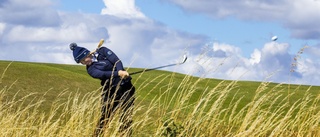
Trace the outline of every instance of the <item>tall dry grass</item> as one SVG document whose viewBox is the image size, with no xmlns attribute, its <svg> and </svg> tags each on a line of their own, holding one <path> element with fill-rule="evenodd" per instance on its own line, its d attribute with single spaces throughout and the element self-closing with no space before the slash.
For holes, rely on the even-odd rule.
<svg viewBox="0 0 320 137">
<path fill-rule="evenodd" d="M 186 137 L 210 137 L 214 136 L 218 137 L 233 136 L 231 137 L 282 136 L 320 136 L 320 118 L 319 103 L 320 95 L 315 96 L 309 93 L 310 88 L 306 90 L 304 96 L 296 100 L 292 100 L 292 105 L 286 100 L 295 94 L 294 93 L 287 95 L 286 90 L 281 84 L 271 87 L 269 82 L 263 82 L 256 90 L 253 97 L 249 102 L 242 99 L 247 95 L 238 95 L 240 88 L 237 81 L 223 81 L 211 88 L 207 86 L 200 93 L 200 97 L 195 101 L 191 101 L 192 96 L 199 93 L 198 89 L 199 87 L 198 83 L 204 80 L 200 78 L 196 79 L 190 76 L 185 76 L 176 89 L 173 91 L 173 84 L 167 84 L 164 89 L 160 81 L 150 92 L 159 92 L 157 89 L 162 88 L 161 93 L 153 98 L 151 102 L 147 104 L 142 103 L 144 99 L 138 96 L 135 104 L 134 115 L 134 121 L 132 125 L 133 132 L 133 136 L 141 137 L 146 136 L 162 136 L 173 137 L 177 136 Z M 0 136 L 4 137 L 13 136 L 25 136 L 54 137 L 60 136 L 77 137 L 83 137 L 92 136 L 94 130 L 100 115 L 100 94 L 98 89 L 83 96 L 78 94 L 66 93 L 64 94 L 70 94 L 68 99 L 62 99 L 58 97 L 52 104 L 50 111 L 46 112 L 42 111 L 41 104 L 47 100 L 34 93 L 22 98 L 6 98 L 5 94 L 11 89 L 6 87 L 0 90 Z M 119 115 L 116 115 L 105 131 L 104 136 L 119 136 L 124 135 L 118 132 L 121 125 L 119 121 Z M 147 82 L 136 91 L 142 90 L 150 84 Z M 158 77 L 158 79 L 168 79 L 168 76 Z"/>
<path fill-rule="evenodd" d="M 96 123 L 94 122 L 98 116 L 97 108 L 99 104 L 96 103 L 97 97 L 93 93 L 89 93 L 85 95 L 81 99 L 79 94 L 70 94 L 69 98 L 62 101 L 58 98 L 62 95 L 59 95 L 56 100 L 57 101 L 52 102 L 51 108 L 49 112 L 44 112 L 42 107 L 44 102 L 46 101 L 44 97 L 35 93 L 29 95 L 22 98 L 15 98 L 17 97 L 9 98 L 5 98 L 6 89 L 2 89 L 0 94 L 2 98 L 0 104 L 0 136 L 4 137 L 15 136 L 19 137 L 32 136 L 37 136 L 42 137 L 46 136 L 50 137 L 65 136 L 88 136 L 93 133 L 93 128 Z"/>
<path fill-rule="evenodd" d="M 320 136 L 320 112 L 319 106 L 320 94 L 315 94 L 310 92 L 311 87 L 305 90 L 303 95 L 296 95 L 299 87 L 293 90 L 281 84 L 275 85 L 268 82 L 263 82 L 252 92 L 247 92 L 243 93 L 243 87 L 239 86 L 238 81 L 223 81 L 214 85 L 201 78 L 197 78 L 186 75 L 181 81 L 176 81 L 174 72 L 170 75 L 160 75 L 154 78 L 145 80 L 137 89 L 137 93 L 133 116 L 134 121 L 131 128 L 133 129 L 133 136 L 142 137 L 157 136 L 178 137 L 224 137 L 228 136 L 232 137 L 265 136 L 285 137 L 290 136 Z M 51 104 L 49 111 L 44 111 L 43 104 L 48 101 L 45 96 L 38 93 L 32 93 L 21 98 L 18 97 L 19 91 L 12 91 L 12 87 L 15 83 L 3 87 L 0 92 L 0 137 L 23 137 L 27 136 L 44 137 L 85 137 L 92 136 L 100 116 L 100 88 L 83 95 L 79 93 L 61 92 Z M 105 137 L 114 136 L 126 136 L 126 130 L 122 133 L 119 132 L 122 123 L 119 122 L 120 110 L 109 123 L 104 133 Z M 8 92 L 16 92 L 16 96 L 10 97 L 6 96 Z M 10 63 L 0 78 L 0 84 L 2 84 L 2 78 Z M 139 95 L 143 91 L 148 91 L 147 95 Z M 138 82 L 142 75 L 136 78 Z M 158 84 L 152 84 L 156 81 Z M 151 94 L 155 92 L 159 94 Z M 248 100 L 248 96 L 252 96 Z"/>
</svg>

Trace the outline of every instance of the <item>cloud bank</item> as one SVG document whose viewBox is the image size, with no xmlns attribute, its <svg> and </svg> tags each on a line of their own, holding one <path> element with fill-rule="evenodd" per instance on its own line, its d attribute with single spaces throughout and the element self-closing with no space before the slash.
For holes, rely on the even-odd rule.
<svg viewBox="0 0 320 137">
<path fill-rule="evenodd" d="M 264 21 L 276 22 L 282 24 L 286 28 L 290 29 L 292 37 L 296 38 L 305 39 L 313 39 L 318 40 L 320 37 L 320 19 L 319 13 L 320 11 L 320 1 L 316 0 L 276 0 L 262 0 L 258 1 L 250 0 L 233 0 L 229 1 L 217 0 L 202 0 L 198 1 L 186 0 L 162 0 L 168 2 L 173 3 L 179 6 L 187 12 L 191 12 L 203 14 L 216 19 L 218 18 L 235 17 L 239 19 L 245 20 Z"/>
<path fill-rule="evenodd" d="M 154 67 L 177 62 L 183 54 L 187 54 L 189 59 L 184 65 L 177 67 L 169 68 L 168 70 L 204 77 L 239 80 L 270 81 L 284 83 L 309 84 L 319 85 L 320 75 L 317 69 L 320 65 L 319 58 L 320 45 L 310 45 L 296 62 L 297 66 L 291 66 L 296 55 L 290 54 L 291 45 L 287 43 L 269 42 L 264 44 L 263 48 L 254 50 L 250 57 L 243 56 L 240 48 L 236 45 L 232 45 L 222 42 L 210 42 L 207 36 L 199 35 L 173 30 L 161 23 L 146 17 L 135 5 L 134 0 L 120 0 L 111 2 L 111 0 L 104 0 L 105 8 L 101 10 L 101 14 L 92 14 L 61 11 L 55 10 L 53 1 L 47 0 L 39 1 L 33 0 L 26 2 L 22 0 L 6 0 L 0 2 L 0 49 L 0 59 L 5 60 L 11 60 L 71 64 L 75 64 L 70 50 L 68 46 L 70 42 L 75 42 L 89 49 L 95 49 L 99 40 L 104 37 L 108 42 L 104 46 L 109 47 L 122 59 L 125 66 L 132 67 Z M 316 21 L 318 20 L 316 14 L 310 14 L 319 9 L 316 3 L 312 5 L 310 0 L 307 0 L 304 4 L 309 4 L 311 8 L 301 13 L 293 10 L 301 8 L 298 1 L 277 1 L 277 5 L 286 5 L 284 6 L 274 6 L 276 2 L 260 2 L 248 1 L 244 2 L 232 1 L 225 2 L 216 0 L 199 2 L 172 0 L 170 2 L 174 3 L 184 8 L 189 12 L 198 12 L 207 14 L 215 18 L 220 18 L 232 15 L 242 19 L 261 20 L 273 20 L 284 18 L 286 14 L 290 15 L 283 20 L 279 22 L 292 30 L 292 35 L 301 38 L 306 38 L 310 39 L 318 37 L 318 24 L 311 21 L 293 22 L 294 18 L 292 14 L 297 13 L 296 17 L 304 19 L 306 15 Z M 244 13 L 255 11 L 257 16 L 248 15 Z M 290 9 L 289 11 L 283 11 L 284 7 Z M 309 27 L 305 24 L 311 24 L 315 28 Z M 21 18 L 12 18 L 13 13 L 15 16 Z M 295 72 L 290 72 L 293 68 Z"/>
</svg>

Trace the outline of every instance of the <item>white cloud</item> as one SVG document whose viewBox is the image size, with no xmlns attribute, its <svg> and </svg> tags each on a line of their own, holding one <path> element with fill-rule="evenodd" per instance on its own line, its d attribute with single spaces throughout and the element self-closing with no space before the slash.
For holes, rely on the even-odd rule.
<svg viewBox="0 0 320 137">
<path fill-rule="evenodd" d="M 74 42 L 78 43 L 78 45 L 86 47 L 90 50 L 95 48 L 98 41 L 103 38 L 111 43 L 106 42 L 105 46 L 115 51 L 123 61 L 126 67 L 128 65 L 133 61 L 132 65 L 136 67 L 149 67 L 167 64 L 173 62 L 179 58 L 187 47 L 194 49 L 195 47 L 201 46 L 206 38 L 207 37 L 188 34 L 171 30 L 163 25 L 146 18 L 134 18 L 128 19 L 121 16 L 107 15 L 97 15 L 78 13 L 57 12 L 60 20 L 60 25 L 56 26 L 45 26 L 39 25 L 35 26 L 31 26 L 27 24 L 13 24 L 8 28 L 3 36 L 5 40 L 1 42 L 3 53 L 0 57 L 4 59 L 20 60 L 25 61 L 33 61 L 61 63 L 70 63 L 74 64 L 74 61 L 66 57 L 68 56 L 72 57 L 72 54 L 68 47 L 69 43 Z M 131 4 L 125 6 L 135 6 Z M 21 55 L 19 56 L 11 56 L 13 55 Z M 55 48 L 48 48 L 50 47 L 57 47 Z"/>
<path fill-rule="evenodd" d="M 306 53 L 316 61 L 320 61 L 320 53 L 319 55 L 320 51 L 320 42 L 319 44 L 314 46 L 310 46 L 303 51 Z"/>
<path fill-rule="evenodd" d="M 135 5 L 135 0 L 103 0 L 105 4 L 106 8 L 102 9 L 101 14 L 113 15 L 114 16 L 126 18 L 145 18 L 145 15 L 141 12 L 139 10 Z"/>
<path fill-rule="evenodd" d="M 183 54 L 186 49 L 191 48 L 196 48 L 203 44 L 206 38 L 206 37 L 187 34 L 185 33 L 173 31 L 166 27 L 160 24 L 155 23 L 148 20 L 132 20 L 130 24 L 123 24 L 119 23 L 113 24 L 109 24 L 108 30 L 110 34 L 110 43 L 107 44 L 107 46 L 116 52 L 123 59 L 127 61 L 135 59 L 133 66 L 138 66 L 149 67 L 163 65 L 174 62 Z"/>
<path fill-rule="evenodd" d="M 51 53 L 40 53 L 34 54 L 30 56 L 30 60 L 32 60 L 36 62 L 47 62 L 64 64 L 68 64 L 72 62 L 74 62 L 74 61 L 73 57 L 69 55 L 64 53 L 53 52 Z"/>
<path fill-rule="evenodd" d="M 5 23 L 1 23 L 0 21 L 0 36 L 3 34 L 6 27 L 6 24 Z"/>
<path fill-rule="evenodd" d="M 227 56 L 237 55 L 241 54 L 241 49 L 237 47 L 230 45 L 227 44 L 213 43 L 213 50 L 214 52 L 223 51 L 226 57 Z"/>
<path fill-rule="evenodd" d="M 309 58 L 299 58 L 297 62 L 297 66 L 291 74 L 293 78 L 292 82 L 299 84 L 309 84 L 320 85 L 319 83 L 320 79 L 320 73 L 318 69 L 320 67 L 320 63 L 319 62 L 315 62 L 313 59 Z"/>
<path fill-rule="evenodd" d="M 5 0 L 0 2 L 0 20 L 9 24 L 23 25 L 28 26 L 56 26 L 60 24 L 60 21 L 58 13 L 53 9 L 53 2 L 49 0 L 27 0 L 29 1 L 21 0 Z"/>
<path fill-rule="evenodd" d="M 273 22 L 281 23 L 285 27 L 291 29 L 291 35 L 296 38 L 307 39 L 313 39 L 318 40 L 320 37 L 320 19 L 319 13 L 320 11 L 320 1 L 314 0 L 277 0 L 279 1 L 269 0 L 258 1 L 250 0 L 243 0 L 239 1 L 235 0 L 231 1 L 211 0 L 196 1 L 186 0 L 165 0 L 180 6 L 184 9 L 189 12 L 195 12 L 204 14 L 210 17 L 215 18 L 235 17 L 244 20 L 268 21 Z"/>
<path fill-rule="evenodd" d="M 99 31 L 104 31 L 104 36 L 102 33 L 102 36 L 106 37 L 108 33 L 106 29 L 100 28 L 91 28 L 86 25 L 87 24 L 79 23 L 81 24 L 76 24 L 68 26 L 54 27 L 33 27 L 21 26 L 21 25 L 13 27 L 8 33 L 6 36 L 6 41 L 9 42 L 50 42 L 65 41 L 63 42 L 70 41 L 91 41 L 95 39 L 99 36 Z M 33 34 L 31 35 L 25 35 L 27 34 Z"/>
<path fill-rule="evenodd" d="M 223 79 L 238 80 L 238 79 L 242 80 L 269 81 L 283 83 L 308 84 L 320 85 L 319 81 L 320 79 L 320 74 L 317 69 L 320 67 L 320 63 L 307 56 L 311 54 L 307 52 L 308 50 L 302 54 L 307 54 L 298 59 L 297 67 L 292 66 L 293 59 L 295 55 L 289 53 L 290 49 L 290 45 L 286 43 L 268 42 L 270 43 L 266 43 L 262 49 L 255 49 L 250 58 L 243 57 L 240 53 L 242 52 L 237 47 L 223 43 L 212 43 L 212 47 L 211 51 L 201 55 L 192 55 L 190 62 L 186 64 L 187 66 L 184 72 L 188 72 L 187 70 L 191 71 L 195 75 Z M 227 55 L 225 56 L 212 56 L 218 49 L 220 54 Z M 295 70 L 295 72 L 290 72 L 291 68 Z"/>
<path fill-rule="evenodd" d="M 295 68 L 296 72 L 290 73 L 291 63 L 294 55 L 290 54 L 290 45 L 286 43 L 270 42 L 265 44 L 263 48 L 259 49 L 255 49 L 250 58 L 244 57 L 240 48 L 226 43 L 212 43 L 205 45 L 208 41 L 207 37 L 199 35 L 190 34 L 173 30 L 161 24 L 146 18 L 135 6 L 133 0 L 121 1 L 113 2 L 104 0 L 107 7 L 101 15 L 78 13 L 58 12 L 53 9 L 51 3 L 47 1 L 36 4 L 32 0 L 28 5 L 28 2 L 22 5 L 15 1 L 11 2 L 11 7 L 17 7 L 26 6 L 20 10 L 14 11 L 24 16 L 23 11 L 25 7 L 42 7 L 43 14 L 36 10 L 35 14 L 42 15 L 51 15 L 46 13 L 50 12 L 56 15 L 52 19 L 58 19 L 58 22 L 54 21 L 50 23 L 44 21 L 35 23 L 30 23 L 27 19 L 43 20 L 43 16 L 32 16 L 26 11 L 26 18 L 18 21 L 7 17 L 0 17 L 4 21 L 0 23 L 1 46 L 0 59 L 43 62 L 75 64 L 71 51 L 68 46 L 70 42 L 76 42 L 80 45 L 89 49 L 94 49 L 102 37 L 111 43 L 106 42 L 105 46 L 113 50 L 123 60 L 125 67 L 132 63 L 132 67 L 154 67 L 178 62 L 183 53 L 188 54 L 188 59 L 186 63 L 178 67 L 167 68 L 179 72 L 204 76 L 225 79 L 255 80 L 260 81 L 264 79 L 273 72 L 278 72 L 269 80 L 277 82 L 288 82 L 289 74 L 291 74 L 291 82 L 298 83 L 306 83 L 319 85 L 320 75 L 317 70 L 320 66 L 319 60 L 315 60 L 319 57 L 320 46 L 313 46 L 305 51 L 306 57 L 299 60 L 299 65 Z M 205 1 L 206 5 L 199 3 L 193 3 L 194 7 L 201 6 L 212 6 L 210 1 Z M 11 12 L 13 8 L 0 8 L 0 12 L 4 13 Z M 230 8 L 224 11 L 219 11 L 221 15 L 233 13 Z M 262 1 L 260 7 L 271 8 L 278 8 L 266 5 Z M 254 3 L 244 3 L 254 8 L 257 3 L 252 1 Z M 233 6 L 239 1 L 230 1 L 229 7 Z M 125 6 L 129 9 L 125 12 Z M 0 5 L 5 4 L 0 1 Z M 184 1 L 188 3 L 192 1 Z"/>
<path fill-rule="evenodd" d="M 260 62 L 261 58 L 261 53 L 258 49 L 254 49 L 254 51 L 251 55 L 250 61 L 251 65 L 258 64 Z"/>
<path fill-rule="evenodd" d="M 262 50 L 262 53 L 275 55 L 276 54 L 286 54 L 288 51 L 289 45 L 286 43 L 282 43 L 282 44 L 275 42 L 269 42 L 268 44 L 267 42 Z"/>
</svg>

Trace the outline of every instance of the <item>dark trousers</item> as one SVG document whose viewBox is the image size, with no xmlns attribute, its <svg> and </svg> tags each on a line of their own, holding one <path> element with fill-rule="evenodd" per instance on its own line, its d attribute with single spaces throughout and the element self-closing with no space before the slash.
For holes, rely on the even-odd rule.
<svg viewBox="0 0 320 137">
<path fill-rule="evenodd" d="M 104 93 L 103 91 L 102 96 L 101 103 L 102 101 L 101 116 L 99 122 L 95 131 L 95 136 L 97 136 L 101 135 L 111 120 L 114 114 L 117 110 L 120 110 L 121 115 L 119 120 L 121 123 L 120 132 L 125 132 L 121 134 L 131 135 L 132 114 L 133 112 L 134 99 L 135 88 L 131 83 L 130 81 L 125 83 L 120 86 L 114 86 L 110 88 L 106 87 L 104 89 Z"/>
</svg>

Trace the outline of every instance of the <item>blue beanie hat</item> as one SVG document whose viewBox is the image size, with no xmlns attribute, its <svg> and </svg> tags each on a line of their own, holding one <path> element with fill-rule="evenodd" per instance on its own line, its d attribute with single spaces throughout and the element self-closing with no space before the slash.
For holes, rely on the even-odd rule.
<svg viewBox="0 0 320 137">
<path fill-rule="evenodd" d="M 74 59 L 77 63 L 81 63 L 79 62 L 86 57 L 86 56 L 90 54 L 90 51 L 88 49 L 81 47 L 77 46 L 77 44 L 75 43 L 71 43 L 69 46 L 70 48 L 73 52 Z"/>
</svg>

